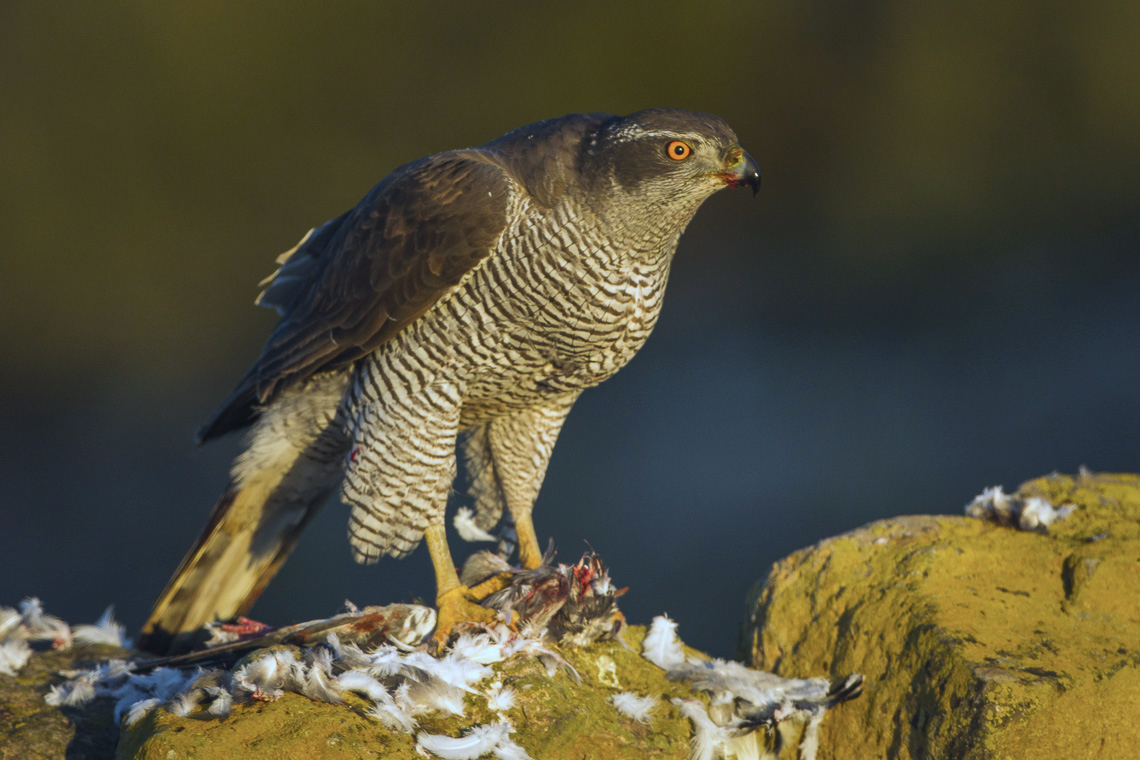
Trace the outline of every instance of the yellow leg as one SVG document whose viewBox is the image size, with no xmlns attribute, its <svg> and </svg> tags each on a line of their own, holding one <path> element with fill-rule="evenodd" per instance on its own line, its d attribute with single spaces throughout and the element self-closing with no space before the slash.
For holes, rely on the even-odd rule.
<svg viewBox="0 0 1140 760">
<path fill-rule="evenodd" d="M 461 622 L 471 622 L 492 623 L 496 617 L 496 611 L 480 606 L 473 597 L 469 588 L 460 584 L 450 553 L 446 538 L 445 526 L 441 523 L 432 523 L 425 531 L 425 538 L 436 575 L 438 616 L 436 630 L 433 637 L 439 645 L 445 644 L 455 624 Z"/>
<path fill-rule="evenodd" d="M 425 538 L 435 573 L 437 585 L 437 597 L 450 590 L 460 585 L 455 567 L 450 552 L 446 537 L 446 531 L 443 523 L 431 523 L 425 531 Z"/>
<path fill-rule="evenodd" d="M 542 561 L 542 554 L 533 524 L 529 510 L 524 513 L 516 514 L 512 513 L 519 545 L 519 557 L 520 565 L 526 569 L 534 569 L 540 566 Z"/>
</svg>

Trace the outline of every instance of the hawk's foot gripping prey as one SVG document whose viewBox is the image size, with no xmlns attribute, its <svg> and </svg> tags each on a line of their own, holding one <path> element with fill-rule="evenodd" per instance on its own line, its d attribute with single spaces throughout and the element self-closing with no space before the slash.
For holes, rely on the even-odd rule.
<svg viewBox="0 0 1140 760">
<path fill-rule="evenodd" d="M 287 558 L 304 528 L 334 491 L 349 507 L 349 540 L 358 562 L 405 556 L 428 536 L 444 618 L 469 614 L 442 532 L 445 508 L 460 458 L 468 475 L 475 527 L 488 531 L 507 509 L 519 532 L 521 566 L 534 570 L 541 560 L 531 515 L 559 430 L 579 394 L 616 373 L 640 349 L 656 324 L 672 259 L 681 234 L 704 200 L 723 187 L 759 187 L 759 171 L 726 123 L 715 116 L 677 109 L 653 109 L 626 116 L 575 114 L 525 126 L 480 147 L 436 154 L 395 169 L 348 212 L 312 230 L 284 256 L 256 302 L 279 312 L 280 320 L 253 366 L 198 435 L 201 442 L 247 428 L 246 445 L 202 535 L 184 559 L 145 623 L 140 646 L 155 652 L 185 651 L 207 623 L 245 613 Z"/>
<path fill-rule="evenodd" d="M 455 626 L 460 623 L 477 623 L 490 626 L 499 618 L 497 611 L 480 605 L 480 601 L 469 587 L 458 585 L 437 595 L 437 623 L 433 638 L 439 648 L 446 644 Z"/>
<path fill-rule="evenodd" d="M 425 532 L 425 538 L 437 580 L 437 623 L 433 637 L 438 648 L 446 643 L 454 626 L 462 622 L 492 624 L 497 618 L 497 612 L 480 605 L 481 598 L 474 589 L 460 583 L 446 540 L 445 528 L 439 523 L 432 523 Z M 491 593 L 494 577 L 486 593 Z"/>
</svg>

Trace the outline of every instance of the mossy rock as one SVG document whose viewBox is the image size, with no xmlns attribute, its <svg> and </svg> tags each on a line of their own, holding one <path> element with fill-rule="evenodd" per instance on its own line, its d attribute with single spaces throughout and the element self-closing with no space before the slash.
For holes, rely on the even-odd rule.
<svg viewBox="0 0 1140 760">
<path fill-rule="evenodd" d="M 823 726 L 821 755 L 831 758 L 942 758 L 1129 757 L 1140 747 L 1140 476 L 1083 474 L 1074 478 L 1056 475 L 1024 483 L 1019 494 L 1078 505 L 1072 516 L 1053 525 L 1048 536 L 963 517 L 914 516 L 881 521 L 800 551 L 780 561 L 750 595 L 739 655 L 753 666 L 783 675 L 862 672 L 868 680 L 864 696 L 829 715 Z"/>
<path fill-rule="evenodd" d="M 662 671 L 639 655 L 645 628 L 632 625 L 622 634 L 629 648 L 617 642 L 597 643 L 584 648 L 559 650 L 580 676 L 580 684 L 563 668 L 551 678 L 537 659 L 522 655 L 494 665 L 495 677 L 516 690 L 518 703 L 506 713 L 516 730 L 511 738 L 532 756 L 544 760 L 615 758 L 653 758 L 682 760 L 689 757 L 691 725 L 668 700 L 673 696 L 694 697 L 686 686 L 668 681 Z M 140 722 L 124 728 L 116 757 L 144 760 L 231 758 L 279 760 L 283 757 L 328 758 L 382 758 L 420 760 L 412 735 L 391 732 L 363 713 L 371 703 L 349 694 L 345 706 L 322 703 L 289 692 L 277 701 L 238 705 L 227 719 L 200 714 L 181 719 L 160 708 L 152 711 Z M 420 729 L 429 733 L 457 736 L 469 727 L 497 721 L 481 695 L 468 694 L 465 701 L 466 715 L 461 718 L 434 714 L 420 719 Z M 664 697 L 651 725 L 641 725 L 619 714 L 608 699 L 621 690 Z"/>
<path fill-rule="evenodd" d="M 113 756 L 119 736 L 119 726 L 113 722 L 113 701 L 96 700 L 80 707 L 54 707 L 43 701 L 51 686 L 61 680 L 54 674 L 60 670 L 83 668 L 106 659 L 127 657 L 126 650 L 104 645 L 73 646 L 69 650 L 36 652 L 16 677 L 0 675 L 0 760 L 57 760 L 65 757 L 71 760 L 105 760 Z"/>
</svg>

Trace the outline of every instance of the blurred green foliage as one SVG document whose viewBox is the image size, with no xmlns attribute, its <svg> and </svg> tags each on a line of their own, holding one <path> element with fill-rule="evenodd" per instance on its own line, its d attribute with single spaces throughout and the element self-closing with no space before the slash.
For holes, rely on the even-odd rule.
<svg viewBox="0 0 1140 760">
<path fill-rule="evenodd" d="M 228 355 L 249 352 L 274 318 L 249 309 L 255 284 L 308 228 L 343 211 L 393 167 L 430 152 L 481 143 L 524 123 L 573 111 L 627 111 L 671 104 L 714 112 L 726 118 L 761 164 L 765 179 L 758 230 L 769 240 L 796 241 L 839 270 L 873 266 L 886 273 L 944 266 L 948 257 L 987 256 L 1028 229 L 1079 235 L 1134 215 L 1140 190 L 1140 2 L 1031 0 L 944 2 L 690 2 L 541 4 L 526 2 L 155 2 L 110 0 L 98 3 L 7 2 L 0 6 L 0 314 L 0 350 L 9 379 L 28 381 L 81 366 L 147 374 L 164 381 L 216 374 Z M 737 223 L 715 213 L 701 224 Z"/>
</svg>

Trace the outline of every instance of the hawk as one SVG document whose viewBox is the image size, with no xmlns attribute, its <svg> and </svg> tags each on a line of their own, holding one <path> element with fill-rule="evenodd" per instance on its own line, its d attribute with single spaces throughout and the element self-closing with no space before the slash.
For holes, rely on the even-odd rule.
<svg viewBox="0 0 1140 760">
<path fill-rule="evenodd" d="M 457 472 L 457 450 L 467 469 L 477 526 L 488 530 L 507 509 L 517 529 L 521 567 L 536 568 L 542 557 L 530 514 L 561 426 L 579 393 L 615 374 L 640 349 L 656 323 L 678 238 L 704 200 L 723 187 L 759 187 L 759 170 L 726 123 L 715 116 L 680 109 L 652 109 L 626 116 L 574 114 L 522 127 L 480 147 L 436 154 L 395 169 L 348 212 L 312 230 L 284 256 L 255 303 L 277 310 L 280 319 L 255 363 L 198 435 L 200 442 L 248 427 L 247 442 L 202 535 L 179 565 L 144 626 L 142 646 L 153 651 L 184 651 L 204 624 L 245 613 L 291 552 L 301 532 L 334 490 L 349 507 L 349 538 L 356 561 L 373 564 L 382 556 L 403 557 L 425 539 L 437 577 L 438 639 L 457 621 L 490 615 L 458 579 L 445 537 L 444 509 Z"/>
</svg>

